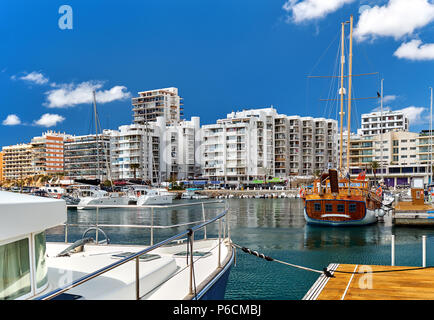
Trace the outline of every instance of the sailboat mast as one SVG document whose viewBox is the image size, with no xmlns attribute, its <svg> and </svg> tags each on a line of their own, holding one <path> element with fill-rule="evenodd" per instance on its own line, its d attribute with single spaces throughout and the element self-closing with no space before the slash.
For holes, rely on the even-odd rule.
<svg viewBox="0 0 434 320">
<path fill-rule="evenodd" d="M 343 110 L 344 100 L 344 65 L 345 61 L 344 48 L 344 29 L 345 23 L 344 21 L 341 25 L 341 77 L 340 98 L 341 103 L 340 118 L 340 143 L 339 164 L 339 169 L 342 170 L 343 144 L 343 118 L 344 114 Z"/>
<path fill-rule="evenodd" d="M 348 129 L 347 150 L 347 170 L 349 174 L 350 164 L 350 145 L 351 123 L 351 100 L 352 90 L 351 92 L 352 86 L 352 44 L 353 22 L 353 17 L 351 14 L 350 19 L 350 29 L 349 50 L 349 59 L 348 90 L 348 118 L 347 123 Z"/>
<path fill-rule="evenodd" d="M 383 145 L 384 147 L 383 140 L 383 80 L 385 79 L 381 79 L 381 103 L 380 122 L 380 127 L 381 153 L 381 160 L 380 164 L 381 168 L 381 177 L 384 183 L 383 159 Z"/>
<path fill-rule="evenodd" d="M 98 132 L 97 119 L 96 100 L 95 94 L 95 90 L 93 90 L 93 96 L 94 110 L 95 126 L 95 130 L 96 134 L 95 135 L 96 147 L 97 165 L 97 171 L 96 178 L 99 179 L 100 179 L 100 175 L 99 156 L 99 145 Z"/>
</svg>

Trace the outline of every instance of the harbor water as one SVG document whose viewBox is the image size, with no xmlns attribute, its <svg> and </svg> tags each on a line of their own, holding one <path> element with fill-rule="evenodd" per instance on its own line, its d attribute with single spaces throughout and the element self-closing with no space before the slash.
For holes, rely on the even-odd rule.
<svg viewBox="0 0 434 320">
<path fill-rule="evenodd" d="M 303 215 L 303 202 L 299 199 L 279 198 L 275 199 L 228 199 L 230 211 L 229 219 L 232 241 L 240 246 L 254 250 L 276 259 L 298 265 L 320 270 L 332 263 L 383 265 L 391 265 L 391 235 L 395 235 L 395 265 L 408 266 L 422 266 L 422 236 L 427 235 L 427 266 L 434 265 L 434 228 L 426 228 L 393 226 L 390 215 L 386 216 L 383 221 L 370 226 L 352 227 L 326 227 L 306 225 Z M 224 299 L 237 300 L 300 300 L 317 279 L 320 274 L 273 262 L 269 262 L 236 249 L 236 264 L 231 271 Z M 155 226 L 178 225 L 191 221 L 202 221 L 202 207 L 196 206 L 154 210 L 153 218 L 149 208 L 115 208 L 95 210 L 82 210 L 68 209 L 68 224 L 78 224 L 80 227 L 68 226 L 68 243 L 80 239 L 87 228 L 98 220 L 98 224 L 111 225 L 127 225 L 131 227 L 101 227 L 112 243 L 145 245 L 151 242 L 151 231 L 147 228 L 135 228 L 131 225 L 149 225 L 153 222 Z M 188 226 L 182 225 L 170 229 L 162 228 L 154 229 L 153 238 L 154 243 L 185 230 Z M 212 217 L 224 209 L 224 203 L 214 203 L 205 206 L 206 219 Z M 52 228 L 47 234 L 47 241 L 64 241 L 64 228 Z M 218 224 L 207 227 L 207 237 L 218 236 Z M 173 203 L 197 202 L 201 200 L 178 200 Z M 194 236 L 200 238 L 204 236 L 202 230 Z M 99 233 L 99 239 L 103 240 L 105 236 Z M 96 235 L 89 233 L 92 238 Z"/>
</svg>

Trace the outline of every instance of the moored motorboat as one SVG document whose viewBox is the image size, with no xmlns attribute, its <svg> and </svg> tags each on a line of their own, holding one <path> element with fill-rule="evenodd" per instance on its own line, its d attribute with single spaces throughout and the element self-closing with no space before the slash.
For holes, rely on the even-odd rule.
<svg viewBox="0 0 434 320">
<path fill-rule="evenodd" d="M 0 251 L 7 252 L 0 264 L 0 299 L 65 299 L 69 300 L 84 299 L 104 300 L 117 299 L 155 299 L 166 300 L 189 299 L 223 299 L 226 285 L 234 257 L 229 235 L 225 238 L 194 238 L 194 232 L 202 229 L 207 225 L 219 221 L 227 214 L 227 209 L 212 219 L 150 246 L 111 244 L 107 238 L 103 245 L 86 236 L 73 243 L 53 242 L 46 242 L 46 230 L 64 224 L 67 219 L 66 205 L 64 200 L 45 198 L 0 191 Z M 194 282 L 192 276 L 194 270 Z"/>
<path fill-rule="evenodd" d="M 137 206 L 150 205 L 154 205 L 171 204 L 173 199 L 173 195 L 169 193 L 166 189 L 157 189 L 149 188 L 151 189 L 146 189 L 142 191 L 141 195 L 137 198 Z"/>
</svg>

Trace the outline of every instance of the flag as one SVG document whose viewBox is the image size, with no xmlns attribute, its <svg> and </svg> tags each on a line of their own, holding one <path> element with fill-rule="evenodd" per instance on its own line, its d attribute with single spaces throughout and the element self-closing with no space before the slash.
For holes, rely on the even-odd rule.
<svg viewBox="0 0 434 320">
<path fill-rule="evenodd" d="M 382 187 L 380 186 L 379 185 L 376 191 L 376 195 L 380 197 L 381 197 L 382 193 Z"/>
<path fill-rule="evenodd" d="M 365 180 L 366 173 L 367 172 L 363 171 L 361 172 L 360 172 L 357 178 L 357 180 Z"/>
</svg>

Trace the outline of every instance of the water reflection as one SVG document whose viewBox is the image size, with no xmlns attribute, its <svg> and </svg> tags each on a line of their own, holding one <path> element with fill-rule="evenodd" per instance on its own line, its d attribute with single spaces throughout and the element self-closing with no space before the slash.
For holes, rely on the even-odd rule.
<svg viewBox="0 0 434 320">
<path fill-rule="evenodd" d="M 385 221 L 371 226 L 341 228 L 306 225 L 303 215 L 303 203 L 298 199 L 228 199 L 230 210 L 229 220 L 233 242 L 245 246 L 280 260 L 318 269 L 322 269 L 332 262 L 362 264 L 390 264 L 390 238 L 393 233 L 396 237 L 396 263 L 400 265 L 420 265 L 421 257 L 421 235 L 427 235 L 427 265 L 434 265 L 434 255 L 429 254 L 430 248 L 434 248 L 434 228 L 409 228 L 392 226 L 390 215 L 385 217 Z M 265 261 L 238 251 L 237 258 L 237 266 L 232 268 L 225 297 L 227 299 L 300 299 L 317 279 L 317 275 Z M 98 221 L 102 224 L 151 225 L 151 209 L 106 209 L 98 211 Z M 154 225 L 170 225 L 202 220 L 202 206 L 193 206 L 173 209 L 159 209 L 154 211 Z M 136 244 L 150 244 L 150 229 L 103 227 L 113 243 Z M 68 222 L 87 225 L 79 228 L 71 228 L 68 232 L 69 241 L 74 241 L 80 238 L 85 229 L 96 221 L 96 210 L 70 210 L 68 214 Z M 186 230 L 189 226 L 180 226 L 173 229 L 155 229 L 154 241 L 158 242 L 170 236 Z M 51 229 L 47 237 L 48 241 L 64 241 L 63 227 Z M 206 209 L 206 219 L 210 218 L 223 211 L 224 204 L 210 204 Z M 218 236 L 218 223 L 207 228 L 208 237 Z M 196 237 L 202 237 L 203 233 L 197 233 Z M 186 200 L 177 203 L 190 202 Z"/>
</svg>

